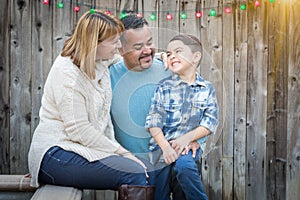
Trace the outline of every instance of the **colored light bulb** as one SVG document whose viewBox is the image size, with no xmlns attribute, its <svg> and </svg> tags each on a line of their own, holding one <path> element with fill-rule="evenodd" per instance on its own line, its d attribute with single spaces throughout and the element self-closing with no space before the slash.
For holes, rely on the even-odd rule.
<svg viewBox="0 0 300 200">
<path fill-rule="evenodd" d="M 49 5 L 49 0 L 43 0 L 43 4 L 47 5 L 48 3 Z"/>
<path fill-rule="evenodd" d="M 246 10 L 246 5 L 245 4 L 241 4 L 240 7 L 241 10 Z"/>
<path fill-rule="evenodd" d="M 122 12 L 121 11 L 120 18 L 122 19 L 126 17 L 126 13 Z"/>
<path fill-rule="evenodd" d="M 156 19 L 156 17 L 154 12 L 152 12 L 151 16 L 150 14 L 150 19 L 151 21 L 155 21 Z"/>
<path fill-rule="evenodd" d="M 255 6 L 258 7 L 261 5 L 259 1 L 255 1 Z"/>
<path fill-rule="evenodd" d="M 225 13 L 227 13 L 227 14 L 231 13 L 231 8 L 230 7 L 226 7 L 225 9 Z"/>
<path fill-rule="evenodd" d="M 182 20 L 183 19 L 186 19 L 187 17 L 186 13 L 184 12 L 182 12 L 180 16 Z"/>
<path fill-rule="evenodd" d="M 210 16 L 216 16 L 216 11 L 213 9 L 211 9 L 210 12 Z"/>
<path fill-rule="evenodd" d="M 94 14 L 95 13 L 95 9 L 93 8 L 91 8 L 89 12 L 91 13 L 89 14 Z"/>
<path fill-rule="evenodd" d="M 108 10 L 106 10 L 105 13 L 107 15 L 111 15 L 111 12 Z"/>
<path fill-rule="evenodd" d="M 65 7 L 64 6 L 63 2 L 58 2 L 57 7 L 61 9 L 61 8 Z"/>
<path fill-rule="evenodd" d="M 74 12 L 79 12 L 80 11 L 80 7 L 79 6 L 75 6 L 74 8 Z"/>
<path fill-rule="evenodd" d="M 270 3 L 274 3 L 276 1 L 274 0 L 270 0 Z"/>
<path fill-rule="evenodd" d="M 141 18 L 142 17 L 143 17 L 142 13 L 137 13 L 137 17 Z"/>
<path fill-rule="evenodd" d="M 172 14 L 168 13 L 170 14 L 167 14 L 166 19 L 168 20 L 172 20 L 173 17 Z"/>
<path fill-rule="evenodd" d="M 202 12 L 201 11 L 197 11 L 196 13 L 196 17 L 199 18 L 203 16 Z"/>
</svg>

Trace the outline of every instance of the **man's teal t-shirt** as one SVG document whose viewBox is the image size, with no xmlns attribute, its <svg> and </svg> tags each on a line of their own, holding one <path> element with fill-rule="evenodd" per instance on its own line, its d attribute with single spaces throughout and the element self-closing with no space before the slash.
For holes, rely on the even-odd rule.
<svg viewBox="0 0 300 200">
<path fill-rule="evenodd" d="M 123 60 L 109 67 L 110 73 L 112 89 L 113 93 L 111 109 L 111 114 L 115 132 L 115 136 L 117 140 L 122 146 L 136 155 L 143 158 L 148 159 L 149 145 L 149 141 L 151 137 L 150 133 L 145 128 L 145 122 L 151 103 L 151 99 L 157 87 L 158 82 L 162 79 L 170 75 L 170 71 L 165 71 L 163 64 L 160 60 L 154 58 L 152 66 L 148 69 L 140 72 L 128 70 L 123 61 Z"/>
</svg>

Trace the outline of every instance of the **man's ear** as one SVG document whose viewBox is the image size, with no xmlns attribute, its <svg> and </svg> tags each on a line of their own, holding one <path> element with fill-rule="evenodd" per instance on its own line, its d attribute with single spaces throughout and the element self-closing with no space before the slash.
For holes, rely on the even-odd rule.
<svg viewBox="0 0 300 200">
<path fill-rule="evenodd" d="M 198 51 L 194 53 L 193 62 L 194 63 L 195 63 L 199 64 L 200 60 L 201 60 L 202 56 L 201 52 Z"/>
</svg>

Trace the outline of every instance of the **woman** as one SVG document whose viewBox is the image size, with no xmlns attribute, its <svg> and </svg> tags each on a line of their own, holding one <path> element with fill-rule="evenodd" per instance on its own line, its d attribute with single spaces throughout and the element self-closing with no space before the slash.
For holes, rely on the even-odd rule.
<svg viewBox="0 0 300 200">
<path fill-rule="evenodd" d="M 40 111 L 40 122 L 34 133 L 29 153 L 29 168 L 32 178 L 31 185 L 37 187 L 41 184 L 50 184 L 75 187 L 82 189 L 107 189 L 116 190 L 123 184 L 143 186 L 147 185 L 147 177 L 145 165 L 124 148 L 115 140 L 110 115 L 111 91 L 109 73 L 104 61 L 112 58 L 121 44 L 118 37 L 124 28 L 120 21 L 95 9 L 94 13 L 87 12 L 80 18 L 73 34 L 65 43 L 62 51 L 55 61 L 49 73 L 44 89 Z"/>
</svg>

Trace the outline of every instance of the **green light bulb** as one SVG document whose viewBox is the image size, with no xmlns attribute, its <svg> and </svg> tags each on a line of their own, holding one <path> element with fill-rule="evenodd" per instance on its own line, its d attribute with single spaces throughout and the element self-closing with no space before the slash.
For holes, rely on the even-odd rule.
<svg viewBox="0 0 300 200">
<path fill-rule="evenodd" d="M 156 19 L 156 17 L 153 11 L 150 17 L 150 20 L 153 21 L 157 20 Z"/>
<path fill-rule="evenodd" d="M 122 19 L 126 17 L 126 13 L 122 12 L 121 11 L 120 18 Z"/>
<path fill-rule="evenodd" d="M 58 2 L 57 7 L 61 9 L 61 8 L 65 7 L 64 6 L 62 2 Z"/>
<path fill-rule="evenodd" d="M 246 5 L 245 4 L 241 4 L 240 9 L 242 10 L 246 10 Z"/>
<path fill-rule="evenodd" d="M 210 16 L 216 16 L 216 10 L 212 9 L 210 11 Z"/>
<path fill-rule="evenodd" d="M 184 12 L 182 12 L 181 15 L 181 19 L 186 19 L 187 17 L 186 13 Z"/>
</svg>

